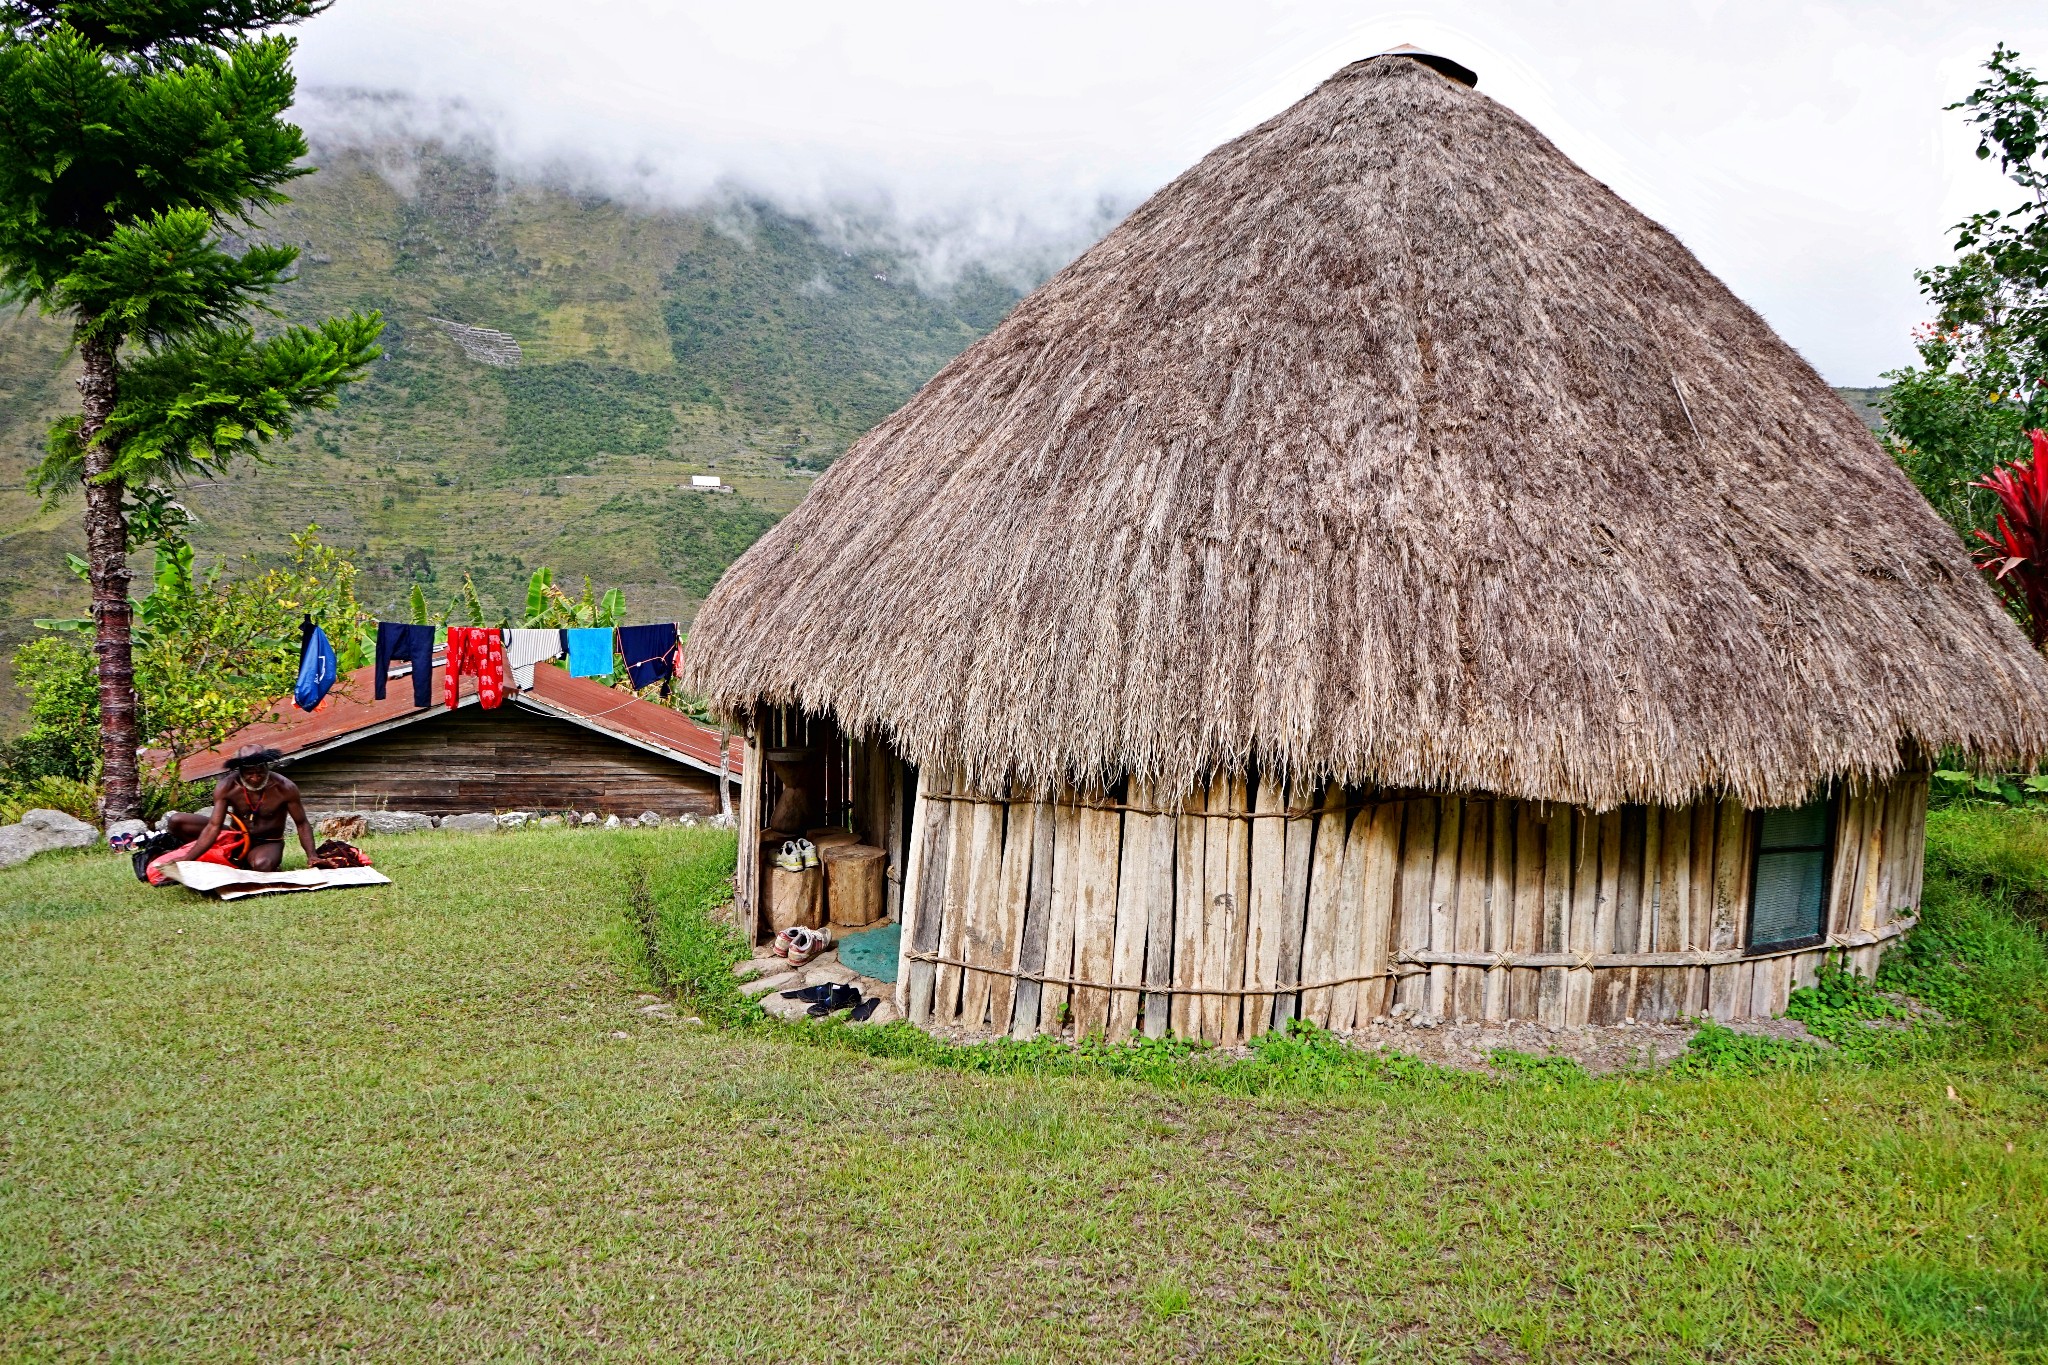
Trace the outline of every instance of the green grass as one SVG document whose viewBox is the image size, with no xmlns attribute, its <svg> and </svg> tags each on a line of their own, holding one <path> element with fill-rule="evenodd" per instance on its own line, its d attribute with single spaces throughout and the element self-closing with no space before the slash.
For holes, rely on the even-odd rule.
<svg viewBox="0 0 2048 1365">
<path fill-rule="evenodd" d="M 705 981 L 729 950 L 707 917 L 732 841 L 710 830 L 396 837 L 368 845 L 393 887 L 222 905 L 140 886 L 107 855 L 49 855 L 0 879 L 0 1357 L 818 1360 L 1296 1360 L 2019 1361 L 2048 1359 L 2048 1094 L 2041 1043 L 2023 1030 L 1885 1061 L 1752 1076 L 1585 1078 L 1511 1057 L 1496 1080 L 1399 1067 L 1354 1086 L 1327 1085 L 1328 1058 L 1302 1060 L 1293 1079 L 1248 1088 L 1020 1066 L 999 1074 L 643 1014 L 631 952 L 646 914 L 672 962 Z"/>
</svg>

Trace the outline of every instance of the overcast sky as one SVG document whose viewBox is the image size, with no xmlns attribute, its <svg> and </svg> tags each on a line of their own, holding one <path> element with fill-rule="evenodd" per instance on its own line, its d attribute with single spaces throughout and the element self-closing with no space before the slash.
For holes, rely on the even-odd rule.
<svg viewBox="0 0 2048 1365">
<path fill-rule="evenodd" d="M 511 161 L 663 203 L 690 204 L 725 183 L 803 210 L 882 210 L 913 227 L 937 272 L 966 255 L 1072 254 L 1101 223 L 1104 203 L 1123 212 L 1216 144 L 1286 107 L 1342 64 L 1406 41 L 1443 52 L 1478 70 L 1481 90 L 1517 110 L 1595 174 L 1676 233 L 1836 384 L 1866 384 L 1910 358 L 1909 329 L 1924 316 L 1911 271 L 1947 258 L 1950 225 L 1973 210 L 2010 204 L 2018 191 L 1974 158 L 1974 139 L 1944 106 L 1968 92 L 1994 42 L 2003 39 L 2048 73 L 2048 3 L 1999 0 L 1796 4 L 1783 0 L 1663 0 L 1662 4 L 1474 0 L 1385 8 L 1355 0 L 1076 2 L 656 3 L 652 0 L 344 0 L 300 31 L 305 86 L 400 93 L 403 122 L 483 132 Z M 315 131 L 376 125 L 360 105 L 308 97 L 302 114 Z"/>
</svg>

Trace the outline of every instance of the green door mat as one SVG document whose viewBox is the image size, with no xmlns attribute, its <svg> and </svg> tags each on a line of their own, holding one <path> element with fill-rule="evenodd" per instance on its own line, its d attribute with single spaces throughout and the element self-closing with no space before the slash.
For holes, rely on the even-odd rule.
<svg viewBox="0 0 2048 1365">
<path fill-rule="evenodd" d="M 895 922 L 888 922 L 866 929 L 849 931 L 838 941 L 838 955 L 842 964 L 861 975 L 891 984 L 897 980 L 901 932 L 901 925 Z"/>
</svg>

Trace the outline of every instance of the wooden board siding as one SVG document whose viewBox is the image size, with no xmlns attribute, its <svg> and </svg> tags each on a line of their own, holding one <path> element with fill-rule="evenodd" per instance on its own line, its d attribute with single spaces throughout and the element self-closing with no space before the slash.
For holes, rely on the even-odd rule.
<svg viewBox="0 0 2048 1365">
<path fill-rule="evenodd" d="M 300 787 L 309 810 L 388 809 L 443 815 L 485 811 L 573 809 L 631 816 L 650 810 L 665 816 L 718 814 L 717 777 L 566 721 L 509 705 L 493 710 L 467 706 L 295 761 L 281 769 Z"/>
<path fill-rule="evenodd" d="M 1810 980 L 1831 946 L 1745 956 L 1756 814 L 1729 800 L 1595 813 L 1570 807 L 1465 796 L 1405 797 L 1220 778 L 1172 811 L 1155 806 L 1149 788 L 1005 804 L 932 782 L 916 802 L 904 972 L 910 1018 L 1027 1038 L 1037 1032 L 1198 1037 L 1228 1045 L 1298 1017 L 1340 1031 L 1390 1017 L 1612 1024 L 1707 1015 L 1728 1019 L 1781 1011 L 1791 987 Z M 1837 798 L 1828 910 L 1854 966 L 1872 971 L 1892 925 L 1916 913 L 1927 796 L 1925 775 Z"/>
</svg>

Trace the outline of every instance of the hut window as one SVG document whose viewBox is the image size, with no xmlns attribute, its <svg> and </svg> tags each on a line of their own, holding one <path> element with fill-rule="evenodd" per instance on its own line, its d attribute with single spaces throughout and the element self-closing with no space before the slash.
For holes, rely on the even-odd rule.
<svg viewBox="0 0 2048 1365">
<path fill-rule="evenodd" d="M 1770 809 L 1759 812 L 1749 947 L 1755 951 L 1818 943 L 1825 937 L 1825 909 L 1831 802 L 1823 798 L 1799 807 Z"/>
</svg>

